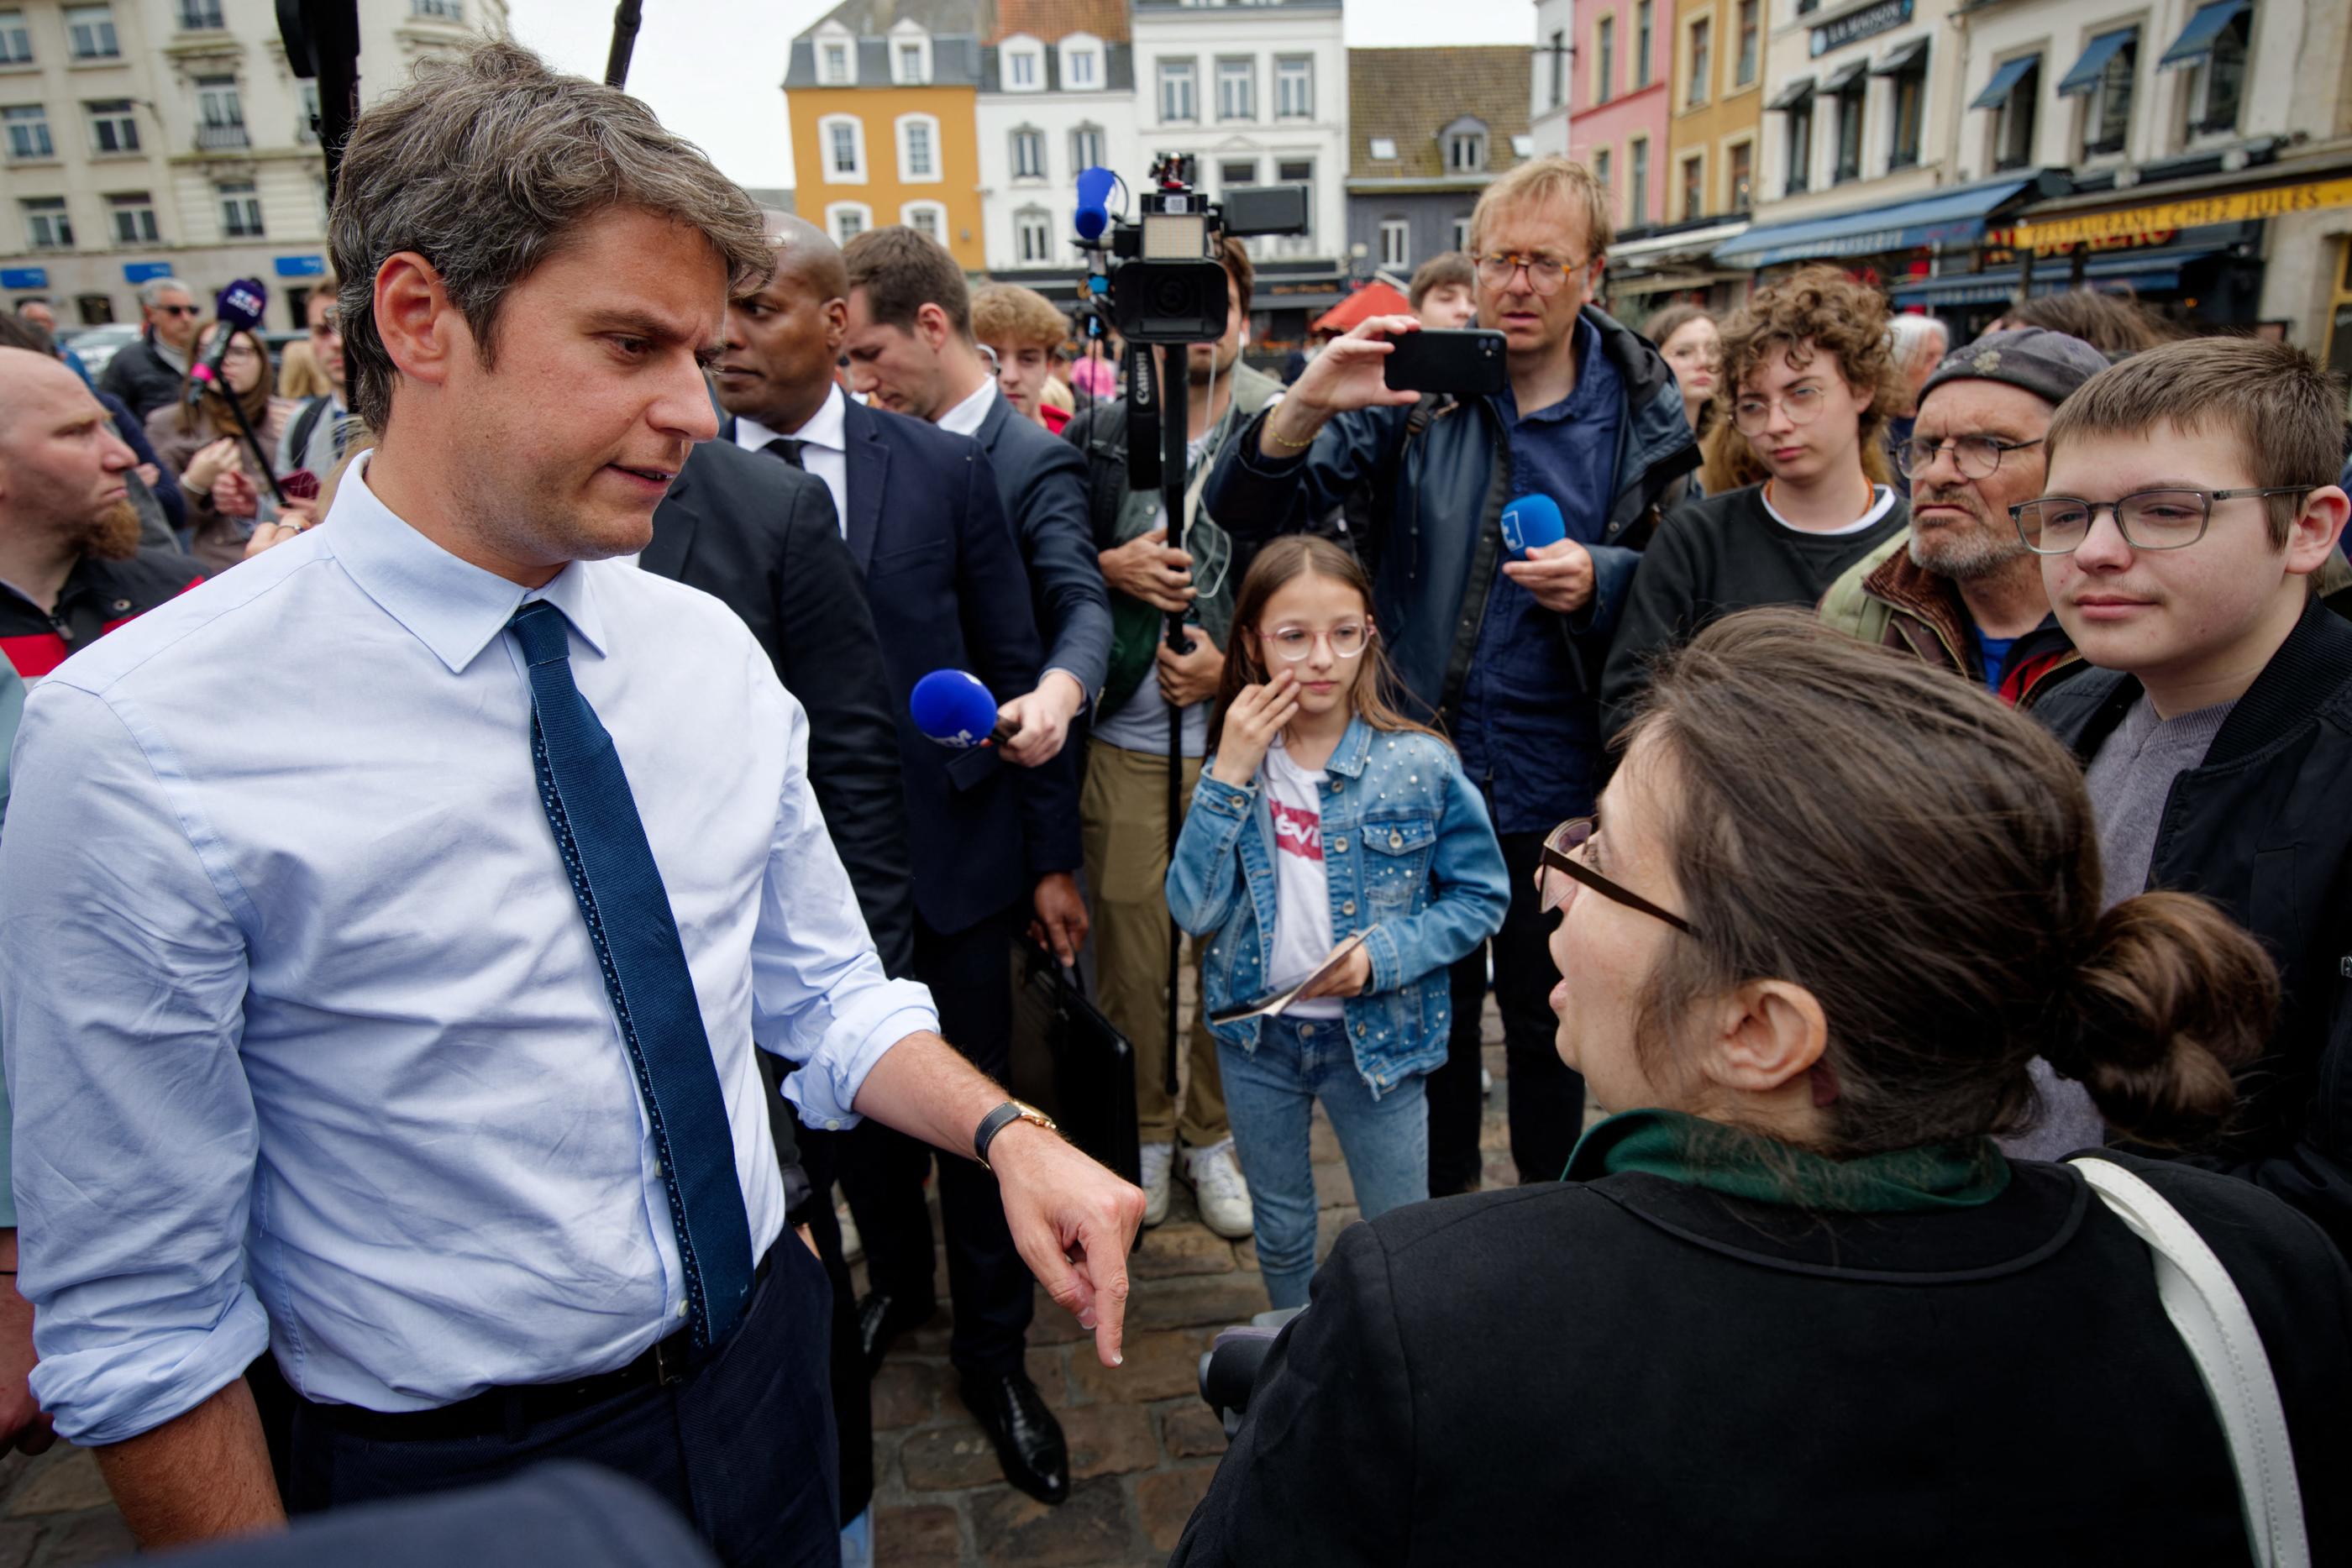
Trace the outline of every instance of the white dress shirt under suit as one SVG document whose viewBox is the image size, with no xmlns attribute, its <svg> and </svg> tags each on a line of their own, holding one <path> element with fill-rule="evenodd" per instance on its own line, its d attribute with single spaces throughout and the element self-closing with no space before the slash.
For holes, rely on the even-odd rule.
<svg viewBox="0 0 2352 1568">
<path fill-rule="evenodd" d="M 799 443 L 801 465 L 828 486 L 838 525 L 845 536 L 849 516 L 845 394 L 836 382 L 817 412 L 790 438 Z M 737 417 L 733 432 L 736 444 L 748 450 L 761 451 L 782 434 L 748 415 Z"/>
<path fill-rule="evenodd" d="M 654 1145 L 597 960 L 538 795 L 530 749 L 530 685 L 507 620 L 526 598 L 550 599 L 569 619 L 575 680 L 615 742 L 677 919 L 723 1092 L 756 1257 L 781 1234 L 784 1203 L 753 1044 L 801 1061 L 786 1090 L 813 1125 L 841 1127 L 873 1061 L 937 1018 L 923 988 L 885 977 L 806 780 L 804 716 L 740 622 L 714 598 L 616 562 L 571 564 L 536 594 L 457 559 L 394 517 L 353 470 L 325 524 L 121 629 L 59 668 L 26 704 L 0 859 L 0 1021 L 19 1135 L 14 1151 L 25 1293 L 37 1307 L 37 1396 L 73 1442 L 114 1443 L 184 1413 L 238 1375 L 266 1344 L 302 1396 L 392 1412 L 442 1406 L 492 1385 L 548 1382 L 621 1366 L 685 1322 L 684 1279 Z"/>
</svg>

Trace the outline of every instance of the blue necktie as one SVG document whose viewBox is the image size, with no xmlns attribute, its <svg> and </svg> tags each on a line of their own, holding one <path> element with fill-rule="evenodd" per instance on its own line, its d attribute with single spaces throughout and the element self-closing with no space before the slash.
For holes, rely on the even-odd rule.
<svg viewBox="0 0 2352 1568">
<path fill-rule="evenodd" d="M 613 740 L 572 680 L 566 619 L 553 603 L 536 600 L 519 608 L 509 623 L 528 663 L 533 698 L 532 747 L 540 793 L 594 947 L 649 1119 L 676 1230 L 696 1344 L 707 1346 L 727 1333 L 749 1301 L 754 1261 L 727 1110 L 672 910 Z"/>
</svg>

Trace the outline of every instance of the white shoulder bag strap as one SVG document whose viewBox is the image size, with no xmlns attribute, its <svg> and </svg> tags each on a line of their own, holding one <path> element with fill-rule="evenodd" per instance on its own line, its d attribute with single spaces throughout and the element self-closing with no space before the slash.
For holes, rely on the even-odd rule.
<svg viewBox="0 0 2352 1568">
<path fill-rule="evenodd" d="M 2084 1176 L 2102 1201 L 2140 1238 L 2153 1255 L 2160 1301 L 2200 1374 L 2221 1423 L 2232 1458 L 2250 1547 L 2259 1568 L 2308 1568 L 2311 1559 L 2294 1458 L 2273 1374 L 2250 1312 L 2222 1262 L 2179 1211 L 2145 1180 L 2114 1162 L 2094 1156 L 2078 1156 L 2067 1162 Z"/>
</svg>

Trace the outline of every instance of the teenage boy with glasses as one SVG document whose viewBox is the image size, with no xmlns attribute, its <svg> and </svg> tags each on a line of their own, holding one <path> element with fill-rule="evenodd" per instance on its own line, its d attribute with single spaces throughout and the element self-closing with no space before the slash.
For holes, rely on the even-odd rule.
<svg viewBox="0 0 2352 1568">
<path fill-rule="evenodd" d="M 1602 693 L 1612 735 L 1629 723 L 1654 662 L 1727 612 L 1771 603 L 1812 606 L 1843 572 L 1902 531 L 1909 519 L 1904 501 L 1888 486 L 1872 483 L 1863 454 L 1877 441 L 1897 390 L 1884 297 L 1826 267 L 1815 266 L 1760 290 L 1722 330 L 1719 400 L 1769 475 L 1766 482 L 1695 501 L 1676 509 L 1645 553 L 1608 661 Z"/>
<path fill-rule="evenodd" d="M 1582 1125 L 1583 1085 L 1555 1052 L 1547 929 L 1529 884 L 1544 833 L 1563 818 L 1591 810 L 1602 754 L 1597 699 L 1601 667 L 1662 496 L 1698 458 L 1673 375 L 1653 346 L 1593 306 L 1612 232 L 1607 189 L 1582 165 L 1558 156 L 1529 160 L 1488 186 L 1472 216 L 1480 327 L 1503 332 L 1508 384 L 1503 392 L 1443 406 L 1384 384 L 1391 337 L 1421 328 L 1412 316 L 1374 318 L 1326 347 L 1280 401 L 1223 450 L 1204 493 L 1204 506 L 1245 549 L 1279 532 L 1309 532 L 1363 484 L 1378 497 L 1370 526 L 1350 538 L 1374 576 L 1376 622 L 1419 716 L 1433 714 L 1455 744 L 1465 773 L 1484 792 L 1510 870 L 1514 902 L 1494 947 L 1494 977 L 1507 1051 L 1511 1148 L 1521 1181 L 1557 1180 Z M 1487 979 L 1486 953 L 1474 951 L 1454 970 L 1451 1059 L 1428 1080 L 1432 1194 L 1468 1191 L 1479 1186 L 1480 1014 Z M 1506 557 L 1500 513 L 1513 496 L 1546 494 L 1560 506 L 1567 537 L 1520 559 Z"/>
<path fill-rule="evenodd" d="M 2042 442 L 2057 405 L 2109 363 L 2095 347 L 2063 333 L 2030 328 L 1988 335 L 1946 357 L 1925 382 L 1909 437 L 1894 449 L 1897 467 L 1911 479 L 1910 527 L 1846 570 L 1820 601 L 1822 621 L 1854 638 L 1896 650 L 1978 682 L 2012 706 L 2045 680 L 2063 677 L 2080 668 L 2069 639 L 2052 613 L 2037 559 L 2019 538 L 2008 509 L 2042 490 L 2046 463 Z"/>
<path fill-rule="evenodd" d="M 2189 1155 L 2193 1162 L 2248 1177 L 2297 1206 L 2352 1250 L 2352 815 L 2343 809 L 2343 781 L 2352 775 L 2352 631 L 2311 591 L 2352 507 L 2336 482 L 2343 451 L 2345 389 L 2299 350 L 2257 339 L 2210 338 L 2163 345 L 2098 374 L 2063 403 L 2047 432 L 2048 492 L 2012 509 L 2025 546 L 2038 555 L 2053 610 L 2093 669 L 2047 692 L 2032 710 L 2082 756 L 2104 855 L 2106 904 L 2156 887 L 2205 894 L 2262 940 L 2280 967 L 2285 1003 L 2263 1058 L 2236 1065 L 2242 1109 L 2224 1141 Z M 2101 1128 L 2061 1097 L 2045 1118 L 2042 1143 L 2096 1142 Z"/>
</svg>

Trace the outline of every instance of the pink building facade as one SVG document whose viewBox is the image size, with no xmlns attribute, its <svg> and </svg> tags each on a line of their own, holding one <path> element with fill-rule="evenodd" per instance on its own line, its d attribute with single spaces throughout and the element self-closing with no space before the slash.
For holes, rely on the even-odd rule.
<svg viewBox="0 0 2352 1568">
<path fill-rule="evenodd" d="M 1570 65 L 1570 155 L 1588 164 L 1612 192 L 1619 231 L 1640 229 L 1667 219 L 1669 125 L 1675 34 L 1674 0 L 1577 0 L 1572 26 L 1574 56 Z"/>
</svg>

